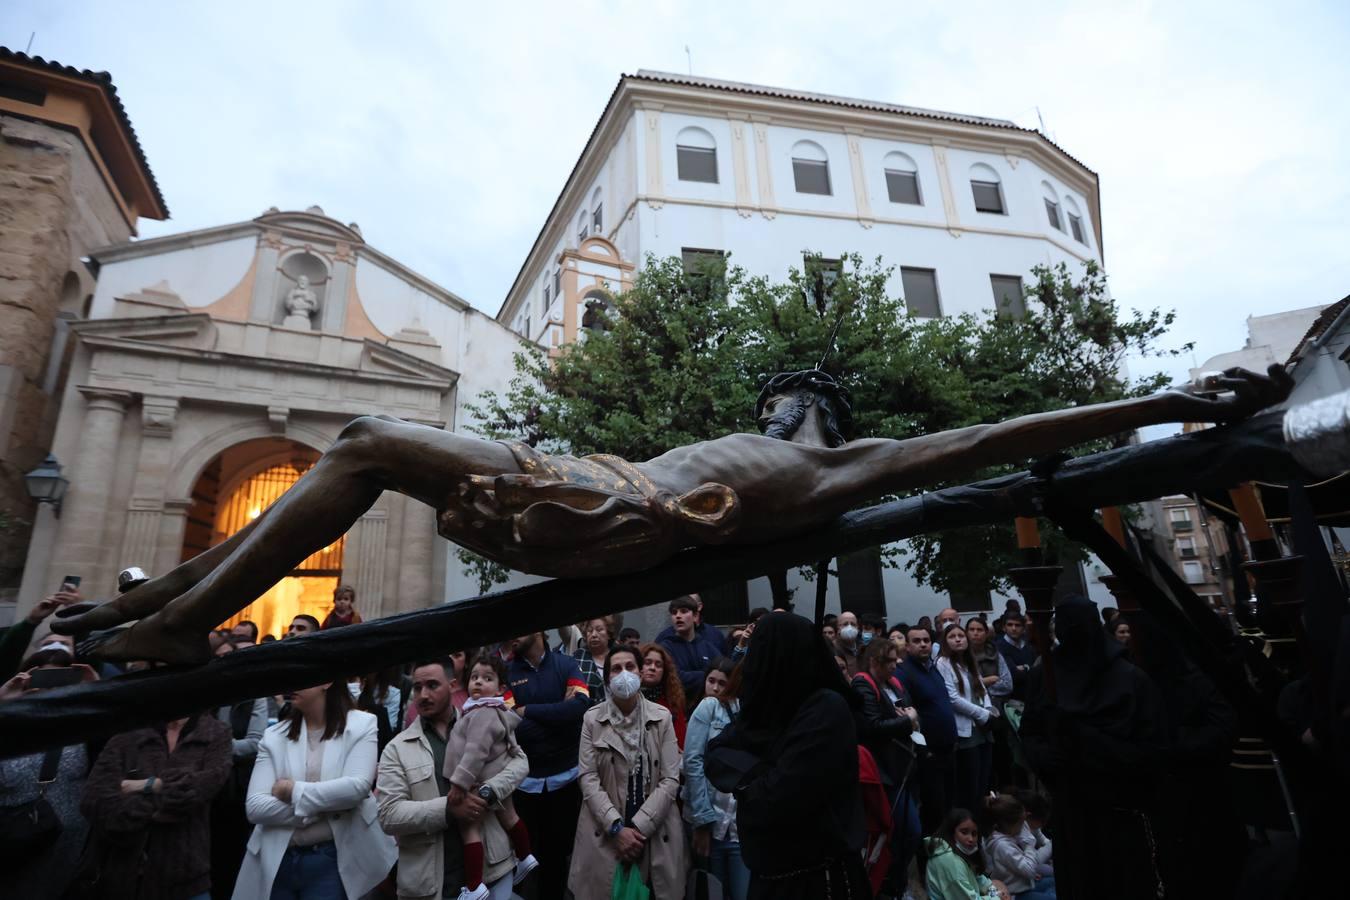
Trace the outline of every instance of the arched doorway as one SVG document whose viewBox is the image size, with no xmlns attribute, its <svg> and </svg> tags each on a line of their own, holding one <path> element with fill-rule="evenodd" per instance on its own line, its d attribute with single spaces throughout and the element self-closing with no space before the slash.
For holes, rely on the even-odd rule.
<svg viewBox="0 0 1350 900">
<path fill-rule="evenodd" d="M 319 457 L 317 452 L 296 442 L 265 439 L 246 442 L 224 451 L 205 468 L 194 487 L 188 528 L 185 534 L 183 559 L 187 559 L 223 541 L 252 521 L 281 497 Z M 293 571 L 267 592 L 221 625 L 226 628 L 244 620 L 255 622 L 261 635 L 282 636 L 293 617 L 304 612 L 322 621 L 331 608 L 333 592 L 341 581 L 345 536 L 302 561 Z"/>
</svg>

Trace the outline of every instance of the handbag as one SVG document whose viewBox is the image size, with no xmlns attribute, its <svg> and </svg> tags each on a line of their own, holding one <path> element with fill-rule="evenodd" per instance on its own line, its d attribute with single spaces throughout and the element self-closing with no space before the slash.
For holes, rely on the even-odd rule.
<svg viewBox="0 0 1350 900">
<path fill-rule="evenodd" d="M 620 863 L 616 868 L 611 894 L 611 900 L 651 900 L 651 892 L 643 882 L 640 867 L 636 865 Z"/>
<path fill-rule="evenodd" d="M 63 831 L 62 823 L 45 797 L 46 787 L 54 781 L 59 767 L 63 748 L 54 748 L 44 754 L 38 777 L 38 795 L 34 800 L 12 807 L 0 807 L 0 864 L 7 866 L 29 861 L 54 843 Z"/>
</svg>

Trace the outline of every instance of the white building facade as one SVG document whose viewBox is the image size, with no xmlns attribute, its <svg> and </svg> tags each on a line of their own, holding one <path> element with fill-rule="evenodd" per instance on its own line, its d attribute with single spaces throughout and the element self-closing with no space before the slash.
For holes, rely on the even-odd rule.
<svg viewBox="0 0 1350 900">
<path fill-rule="evenodd" d="M 832 260 L 850 252 L 894 267 L 890 289 L 905 298 L 913 316 L 949 315 L 995 309 L 996 297 L 1016 307 L 1033 266 L 1103 262 L 1098 176 L 1040 134 L 1007 121 L 642 70 L 621 79 L 498 313 L 498 321 L 548 348 L 574 341 L 585 325 L 588 304 L 621 293 L 649 254 L 660 257 L 723 253 L 751 274 L 783 280 L 808 251 Z M 901 570 L 885 570 L 886 609 L 892 621 L 933 613 L 948 600 L 914 584 Z M 751 585 L 752 605 L 768 596 L 764 585 Z M 797 602 L 812 594 L 807 584 Z"/>
</svg>

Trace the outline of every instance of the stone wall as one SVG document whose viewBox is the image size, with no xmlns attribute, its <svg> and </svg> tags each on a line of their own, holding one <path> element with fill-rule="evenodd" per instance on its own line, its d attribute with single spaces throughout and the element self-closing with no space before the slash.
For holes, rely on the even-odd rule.
<svg viewBox="0 0 1350 900">
<path fill-rule="evenodd" d="M 83 300 L 92 293 L 94 279 L 79 260 L 95 247 L 126 240 L 133 234 L 78 135 L 40 123 L 0 115 L 0 603 L 11 598 L 23 567 L 34 511 L 21 477 L 47 454 L 55 422 L 68 343 L 64 320 L 83 315 Z"/>
</svg>

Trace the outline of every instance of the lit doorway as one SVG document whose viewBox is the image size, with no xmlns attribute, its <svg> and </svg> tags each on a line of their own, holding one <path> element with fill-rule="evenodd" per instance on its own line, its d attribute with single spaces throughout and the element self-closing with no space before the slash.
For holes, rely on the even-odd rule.
<svg viewBox="0 0 1350 900">
<path fill-rule="evenodd" d="M 228 538 L 264 512 L 309 469 L 318 454 L 296 443 L 279 449 L 273 440 L 242 444 L 223 453 L 203 472 L 194 490 L 193 505 L 189 514 L 190 526 L 184 548 L 185 559 Z M 257 624 L 260 636 L 270 634 L 280 638 L 296 615 L 306 613 L 322 622 L 331 610 L 333 593 L 341 581 L 345 536 L 302 561 L 290 574 L 223 624 L 226 629 L 243 620 Z M 240 481 L 223 473 L 251 472 Z"/>
</svg>

